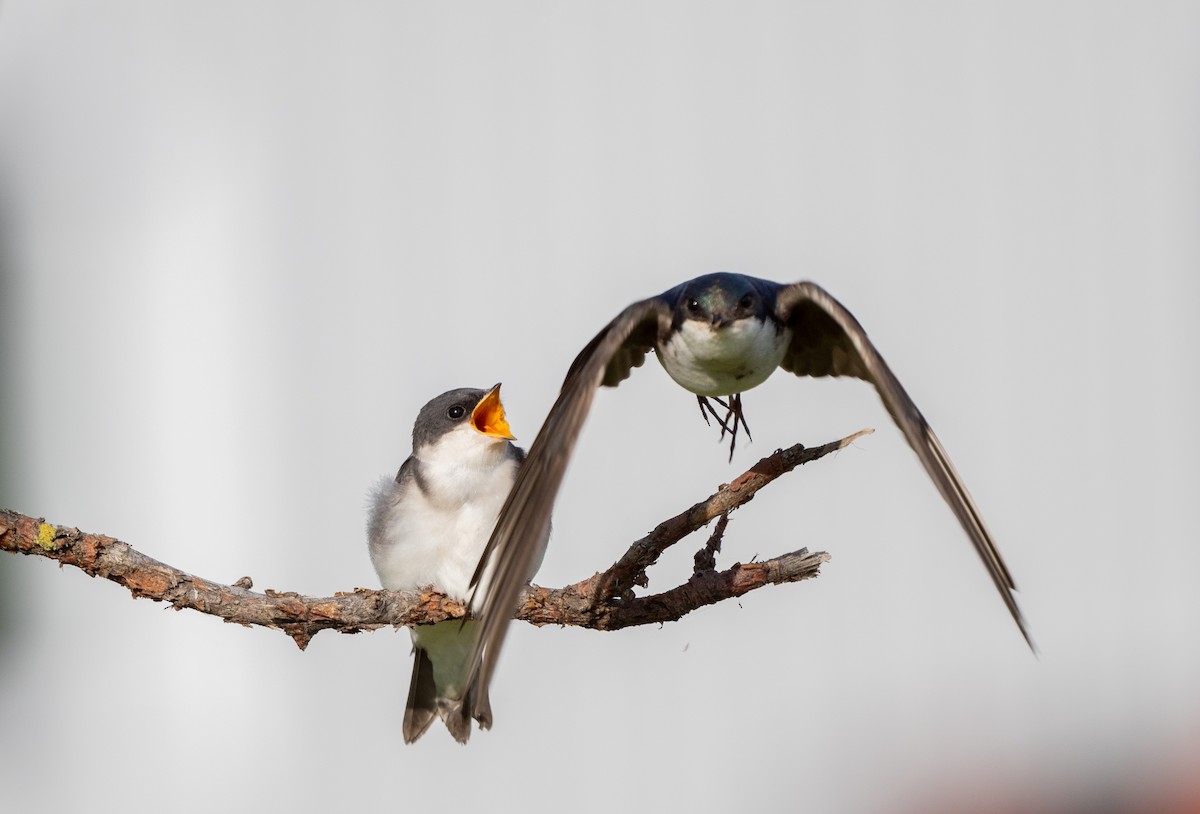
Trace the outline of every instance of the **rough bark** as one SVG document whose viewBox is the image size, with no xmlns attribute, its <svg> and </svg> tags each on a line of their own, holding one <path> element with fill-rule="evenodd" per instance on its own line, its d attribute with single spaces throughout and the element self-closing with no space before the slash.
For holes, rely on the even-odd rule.
<svg viewBox="0 0 1200 814">
<path fill-rule="evenodd" d="M 523 593 L 514 617 L 536 625 L 559 624 L 606 630 L 676 620 L 694 609 L 745 594 L 765 585 L 795 582 L 816 576 L 829 554 L 801 549 L 759 562 L 737 563 L 722 571 L 715 570 L 715 560 L 730 512 L 750 501 L 761 488 L 798 466 L 842 448 L 871 430 L 866 430 L 814 449 L 797 445 L 765 457 L 733 481 L 681 513 L 665 521 L 635 543 L 611 568 L 558 590 L 531 585 Z M 303 649 L 317 632 L 327 629 L 350 633 L 391 625 L 416 625 L 466 616 L 464 604 L 432 590 L 415 592 L 358 589 L 323 598 L 269 590 L 254 593 L 248 576 L 228 585 L 200 578 L 149 557 L 118 539 L 55 525 L 8 510 L 0 510 L 0 550 L 43 556 L 124 585 L 134 596 L 168 602 L 175 610 L 188 608 L 223 618 L 227 622 L 280 629 Z M 633 588 L 647 586 L 646 571 L 666 549 L 719 517 L 718 524 L 705 546 L 697 553 L 695 571 L 686 582 L 659 593 L 637 597 Z"/>
</svg>

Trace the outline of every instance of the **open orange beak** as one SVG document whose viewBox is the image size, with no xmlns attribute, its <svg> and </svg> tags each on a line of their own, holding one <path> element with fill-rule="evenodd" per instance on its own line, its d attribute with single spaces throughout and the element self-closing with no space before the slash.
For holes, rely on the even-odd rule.
<svg viewBox="0 0 1200 814">
<path fill-rule="evenodd" d="M 500 384 L 497 384 L 480 400 L 473 410 L 472 415 L 472 426 L 482 434 L 498 439 L 511 440 L 515 439 L 505 418 L 505 412 L 499 396 Z"/>
</svg>

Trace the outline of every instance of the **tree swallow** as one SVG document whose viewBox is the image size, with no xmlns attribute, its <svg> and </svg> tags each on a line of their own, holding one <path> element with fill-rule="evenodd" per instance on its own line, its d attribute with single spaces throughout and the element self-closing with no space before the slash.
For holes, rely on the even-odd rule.
<svg viewBox="0 0 1200 814">
<path fill-rule="evenodd" d="M 626 308 L 588 343 L 571 365 L 559 395 L 532 446 L 501 513 L 472 583 L 476 585 L 486 572 L 492 585 L 477 614 L 480 638 L 470 662 L 481 687 L 486 686 L 514 604 L 532 564 L 542 555 L 538 533 L 548 520 L 570 456 L 598 385 L 616 386 L 653 351 L 669 376 L 701 400 L 702 414 L 716 416 L 725 434 L 745 425 L 739 394 L 762 383 L 778 368 L 803 376 L 851 376 L 873 384 L 886 408 L 967 533 L 1009 611 L 1032 650 L 1033 645 L 1013 593 L 1015 585 L 978 510 L 937 437 L 854 316 L 819 285 L 807 281 L 786 285 L 733 273 L 717 273 L 698 277 Z M 724 396 L 727 415 L 721 419 L 705 399 Z"/>
<path fill-rule="evenodd" d="M 383 586 L 392 590 L 412 590 L 431 587 L 465 603 L 470 597 L 473 574 L 526 453 L 514 444 L 497 385 L 489 390 L 455 389 L 437 397 L 421 408 L 413 429 L 413 452 L 403 463 L 393 481 L 384 481 L 374 495 L 368 530 L 370 557 Z M 414 667 L 403 723 L 404 741 L 412 743 L 428 729 L 435 715 L 440 716 L 455 739 L 464 744 L 471 734 L 471 716 L 486 730 L 493 722 L 486 685 L 468 683 L 468 659 L 475 641 L 475 621 L 449 620 L 412 629 Z M 539 567 L 548 534 L 548 524 L 540 540 L 522 540 L 522 554 L 529 568 L 526 579 Z M 488 595 L 486 576 L 476 591 L 476 603 Z M 490 667 L 490 652 L 483 652 L 479 657 Z"/>
</svg>

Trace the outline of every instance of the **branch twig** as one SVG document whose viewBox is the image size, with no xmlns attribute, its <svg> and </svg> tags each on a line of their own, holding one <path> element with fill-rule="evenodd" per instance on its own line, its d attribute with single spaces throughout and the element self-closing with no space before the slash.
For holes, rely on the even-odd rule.
<svg viewBox="0 0 1200 814">
<path fill-rule="evenodd" d="M 359 589 L 324 598 L 270 590 L 256 594 L 248 577 L 227 585 L 200 578 L 149 557 L 117 539 L 51 524 L 10 510 L 0 510 L 0 550 L 47 557 L 121 584 L 135 596 L 169 602 L 174 609 L 189 608 L 244 625 L 256 625 L 283 630 L 303 649 L 316 633 L 328 629 L 351 633 L 392 625 L 427 624 L 467 615 L 464 604 L 435 591 L 405 592 Z M 872 430 L 864 430 L 841 440 L 812 449 L 797 445 L 761 459 L 753 467 L 703 501 L 663 523 L 633 545 L 611 568 L 582 581 L 555 590 L 532 585 L 524 591 L 515 618 L 538 625 L 559 624 L 604 630 L 676 620 L 694 609 L 741 595 L 765 585 L 800 581 L 816 576 L 829 554 L 802 549 L 761 562 L 738 564 L 718 573 L 711 565 L 701 567 L 683 584 L 659 593 L 638 598 L 631 588 L 647 584 L 645 572 L 669 546 L 721 516 L 721 533 L 729 513 L 748 502 L 762 487 L 798 466 L 842 448 Z M 718 550 L 720 533 L 714 532 L 710 554 Z"/>
</svg>

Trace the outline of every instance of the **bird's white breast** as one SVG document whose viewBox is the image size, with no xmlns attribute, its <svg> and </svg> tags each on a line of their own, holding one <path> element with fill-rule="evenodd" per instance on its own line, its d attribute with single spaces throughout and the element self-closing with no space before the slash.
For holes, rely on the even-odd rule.
<svg viewBox="0 0 1200 814">
<path fill-rule="evenodd" d="M 466 600 L 470 582 L 519 467 L 504 443 L 495 443 L 464 424 L 464 429 L 451 431 L 417 453 L 421 477 L 383 484 L 377 492 L 372 527 L 371 557 L 384 588 L 394 590 L 411 590 L 430 585 L 457 599 Z"/>
<path fill-rule="evenodd" d="M 779 365 L 790 339 L 790 330 L 778 330 L 771 321 L 746 318 L 720 328 L 699 320 L 685 320 L 657 355 L 670 377 L 687 390 L 701 396 L 722 396 L 740 393 L 759 385 L 769 377 Z"/>
</svg>

